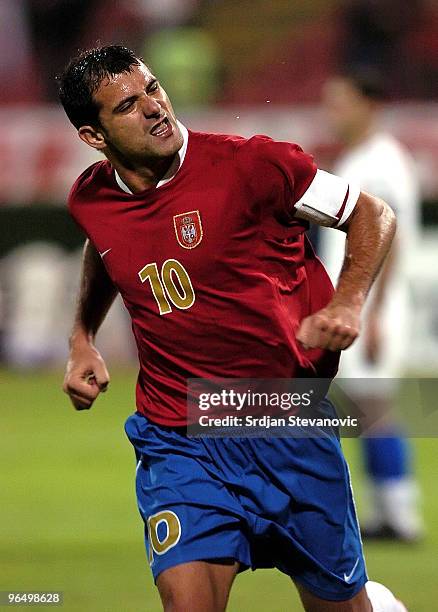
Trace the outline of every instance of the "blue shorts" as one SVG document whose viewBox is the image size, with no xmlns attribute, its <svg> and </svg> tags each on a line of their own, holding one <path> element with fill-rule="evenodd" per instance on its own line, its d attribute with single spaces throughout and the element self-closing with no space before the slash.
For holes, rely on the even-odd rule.
<svg viewBox="0 0 438 612">
<path fill-rule="evenodd" d="M 338 601 L 349 599 L 359 592 L 367 580 L 360 536 L 351 489 L 348 469 L 337 435 L 314 438 L 188 438 L 183 430 L 157 425 L 137 413 L 127 418 L 125 429 L 138 458 L 136 484 L 139 509 L 144 521 L 146 547 L 154 578 L 170 567 L 196 560 L 234 559 L 240 562 L 240 569 L 277 568 L 323 599 Z"/>
</svg>

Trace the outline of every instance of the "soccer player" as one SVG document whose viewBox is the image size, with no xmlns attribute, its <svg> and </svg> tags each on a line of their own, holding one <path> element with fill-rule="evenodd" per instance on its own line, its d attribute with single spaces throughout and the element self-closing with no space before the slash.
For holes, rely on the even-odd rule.
<svg viewBox="0 0 438 612">
<path fill-rule="evenodd" d="M 412 475 L 408 441 L 401 436 L 391 418 L 396 382 L 403 372 L 409 326 L 409 300 L 406 269 L 407 259 L 418 244 L 419 226 L 419 187 L 413 161 L 398 140 L 378 128 L 378 114 L 384 94 L 383 84 L 377 74 L 365 71 L 329 79 L 324 88 L 323 101 L 328 118 L 344 144 L 344 150 L 333 169 L 336 174 L 359 184 L 366 190 L 381 197 L 390 204 L 397 216 L 397 233 L 389 255 L 367 301 L 364 313 L 361 337 L 341 360 L 340 376 L 354 379 L 348 387 L 349 393 L 361 411 L 367 414 L 378 406 L 381 414 L 386 416 L 379 425 L 377 436 L 363 439 L 365 463 L 371 486 L 372 502 L 369 519 L 362 527 L 363 536 L 378 538 L 391 538 L 409 542 L 415 541 L 421 536 L 423 529 L 418 507 L 417 485 Z M 335 283 L 341 269 L 345 245 L 345 233 L 322 230 L 321 255 Z"/>
<path fill-rule="evenodd" d="M 337 177 L 319 170 L 299 146 L 260 136 L 249 138 L 190 132 L 177 119 L 167 95 L 150 69 L 131 51 L 118 45 L 89 50 L 71 61 L 60 80 L 60 99 L 81 140 L 107 157 L 86 170 L 74 184 L 69 197 L 70 212 L 87 235 L 78 307 L 70 342 L 71 351 L 63 386 L 77 409 L 88 409 L 109 383 L 107 368 L 92 341 L 118 291 L 131 315 L 140 360 L 136 413 L 128 418 L 125 428 L 138 456 L 136 483 L 139 509 L 144 520 L 149 561 L 166 612 L 218 612 L 224 610 L 236 573 L 250 567 L 277 567 L 294 580 L 306 611 L 400 611 L 405 609 L 385 587 L 368 581 L 346 464 L 336 435 L 308 438 L 191 438 L 186 435 L 187 378 L 261 378 L 334 377 L 339 351 L 348 347 L 359 333 L 360 315 L 367 293 L 387 253 L 396 226 L 390 206 Z M 304 235 L 310 220 L 346 231 L 350 240 L 346 261 L 336 292 Z"/>
</svg>

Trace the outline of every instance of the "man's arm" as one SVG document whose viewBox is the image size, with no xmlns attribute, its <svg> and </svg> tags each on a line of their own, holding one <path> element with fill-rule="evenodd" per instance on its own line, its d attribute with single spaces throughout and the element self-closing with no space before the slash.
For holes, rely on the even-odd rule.
<svg viewBox="0 0 438 612">
<path fill-rule="evenodd" d="M 341 229 L 347 232 L 346 252 L 343 266 L 334 296 L 325 308 L 303 320 L 297 334 L 297 339 L 306 347 L 326 348 L 330 350 L 342 350 L 348 348 L 359 334 L 361 312 L 368 292 L 382 265 L 389 250 L 396 228 L 395 216 L 392 210 L 383 200 L 361 192 L 358 202 L 348 220 Z"/>
<path fill-rule="evenodd" d="M 98 253 L 91 242 L 87 240 L 84 247 L 80 288 L 76 314 L 70 340 L 70 353 L 63 385 L 63 389 L 69 396 L 75 408 L 79 410 L 90 408 L 99 393 L 106 390 L 109 382 L 109 375 L 104 362 L 94 345 L 94 338 L 97 332 L 117 294 L 117 290 L 109 277 Z"/>
</svg>

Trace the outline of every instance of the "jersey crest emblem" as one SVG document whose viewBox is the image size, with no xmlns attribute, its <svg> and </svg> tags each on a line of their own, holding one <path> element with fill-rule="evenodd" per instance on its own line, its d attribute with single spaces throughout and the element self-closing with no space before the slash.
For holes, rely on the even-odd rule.
<svg viewBox="0 0 438 612">
<path fill-rule="evenodd" d="M 173 217 L 174 226 L 177 240 L 180 246 L 187 249 L 192 249 L 199 245 L 203 236 L 203 232 L 199 210 L 194 211 L 186 212 Z"/>
</svg>

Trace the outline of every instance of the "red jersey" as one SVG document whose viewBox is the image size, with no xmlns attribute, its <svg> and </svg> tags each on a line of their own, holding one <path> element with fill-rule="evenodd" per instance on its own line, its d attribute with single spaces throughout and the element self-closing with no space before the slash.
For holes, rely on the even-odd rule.
<svg viewBox="0 0 438 612">
<path fill-rule="evenodd" d="M 86 170 L 74 184 L 69 199 L 71 214 L 100 253 L 110 278 L 118 289 L 131 316 L 140 364 L 136 395 L 138 411 L 157 423 L 172 426 L 184 425 L 186 421 L 186 379 L 191 378 L 254 378 L 333 377 L 337 371 L 338 353 L 315 349 L 305 351 L 294 337 L 302 319 L 324 307 L 332 296 L 333 288 L 326 272 L 306 238 L 307 221 L 297 219 L 295 205 L 307 191 L 317 171 L 314 161 L 296 145 L 274 141 L 264 136 L 249 138 L 189 132 L 187 150 L 181 166 L 172 179 L 137 194 L 125 193 L 109 161 L 98 162 Z M 345 199 L 339 198 L 339 210 L 345 208 Z"/>
</svg>

